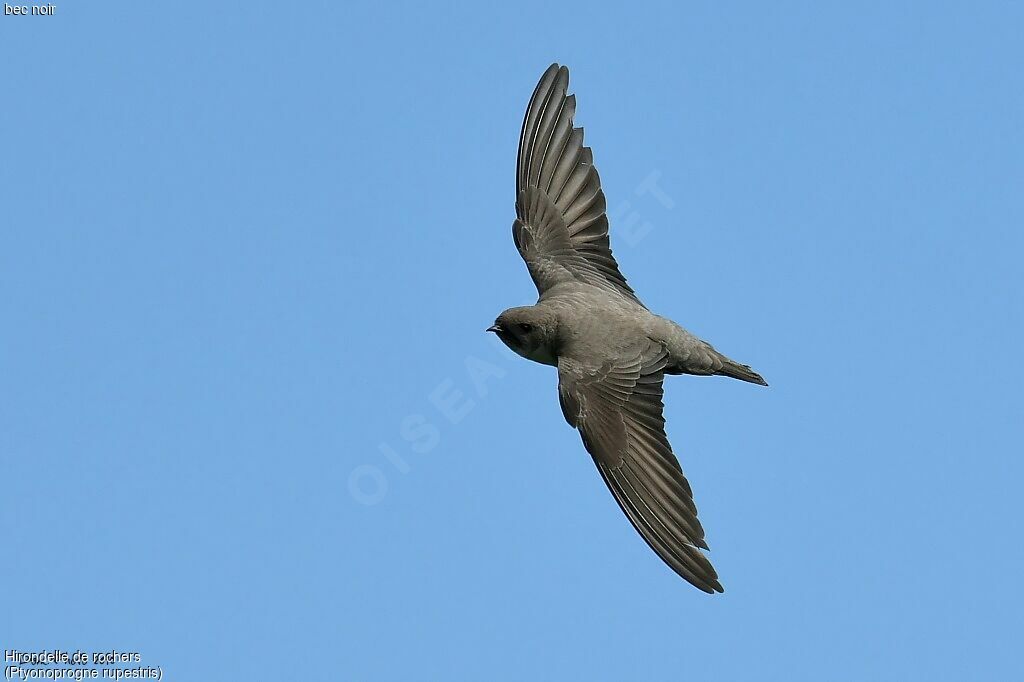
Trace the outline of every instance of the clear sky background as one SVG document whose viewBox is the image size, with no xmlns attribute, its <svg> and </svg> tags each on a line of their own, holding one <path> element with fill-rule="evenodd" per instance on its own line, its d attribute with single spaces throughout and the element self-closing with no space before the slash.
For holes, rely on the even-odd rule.
<svg viewBox="0 0 1024 682">
<path fill-rule="evenodd" d="M 946 680 L 1019 678 L 1022 619 L 1022 228 L 1024 224 L 1024 9 L 1009 4 L 708 6 L 671 3 L 624 8 L 520 2 L 502 9 L 415 4 L 57 2 L 55 17 L 0 17 L 0 302 L 1 648 L 135 650 L 172 680 L 648 679 L 727 680 Z M 668 432 L 691 482 L 726 594 L 702 595 L 667 569 L 628 525 L 558 408 L 555 371 L 519 359 L 483 331 L 503 308 L 532 302 L 536 294 L 511 241 L 515 154 L 522 115 L 537 79 L 552 60 L 565 63 L 608 199 L 616 256 L 645 303 L 765 374 L 769 389 L 720 378 L 670 377 L 666 393 Z"/>
</svg>

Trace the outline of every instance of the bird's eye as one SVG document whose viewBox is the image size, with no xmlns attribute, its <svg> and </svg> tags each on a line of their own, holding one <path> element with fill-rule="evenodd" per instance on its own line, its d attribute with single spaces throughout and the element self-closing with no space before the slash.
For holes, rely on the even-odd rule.
<svg viewBox="0 0 1024 682">
<path fill-rule="evenodd" d="M 532 330 L 532 325 L 528 323 L 520 323 L 519 326 L 520 330 L 525 333 L 530 333 Z"/>
</svg>

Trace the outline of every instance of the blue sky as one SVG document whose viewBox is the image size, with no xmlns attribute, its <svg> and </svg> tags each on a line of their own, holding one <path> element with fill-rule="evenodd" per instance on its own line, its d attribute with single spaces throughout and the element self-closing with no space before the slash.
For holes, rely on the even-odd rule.
<svg viewBox="0 0 1024 682">
<path fill-rule="evenodd" d="M 4 549 L 0 647 L 137 651 L 172 680 L 286 679 L 329 680 L 489 679 L 954 680 L 1019 677 L 1022 616 L 1021 389 L 1024 61 L 1021 6 L 755 5 L 507 6 L 242 2 L 182 5 L 59 2 L 54 17 L 0 17 L 4 91 L 0 161 L 0 377 L 1 523 Z M 681 581 L 650 552 L 619 511 L 558 408 L 553 369 L 521 361 L 482 331 L 504 307 L 532 302 L 534 289 L 511 241 L 515 153 L 521 117 L 537 78 L 552 60 L 566 64 L 608 200 L 616 256 L 645 303 L 765 374 L 769 390 L 721 378 L 671 377 L 666 390 L 668 431 L 692 485 L 726 594 L 710 598 Z"/>
</svg>

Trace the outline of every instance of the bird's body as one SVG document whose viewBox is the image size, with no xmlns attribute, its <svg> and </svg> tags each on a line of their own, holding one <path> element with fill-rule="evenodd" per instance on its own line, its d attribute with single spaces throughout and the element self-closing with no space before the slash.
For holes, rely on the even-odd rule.
<svg viewBox="0 0 1024 682">
<path fill-rule="evenodd" d="M 707 549 L 689 485 L 665 435 L 661 385 L 666 374 L 723 375 L 766 386 L 764 380 L 747 366 L 731 360 L 674 322 L 651 312 L 642 304 L 619 271 L 609 245 L 605 202 L 590 150 L 582 145 L 582 129 L 571 127 L 576 99 L 567 95 L 568 69 L 552 64 L 538 84 L 524 120 L 517 169 L 517 215 L 512 234 L 539 291 L 538 304 L 504 310 L 491 328 L 508 347 L 527 359 L 559 368 L 559 399 L 566 420 L 580 431 L 583 442 L 623 511 L 651 547 L 680 575 L 705 592 L 723 591 L 715 571 L 701 549 Z"/>
<path fill-rule="evenodd" d="M 587 285 L 558 285 L 543 295 L 534 307 L 549 314 L 556 320 L 559 332 L 555 348 L 545 348 L 527 359 L 557 367 L 558 355 L 611 358 L 642 339 L 647 339 L 663 346 L 669 352 L 665 374 L 722 375 L 763 384 L 763 380 L 747 367 L 728 358 L 672 320 L 653 313 L 631 300 Z"/>
</svg>

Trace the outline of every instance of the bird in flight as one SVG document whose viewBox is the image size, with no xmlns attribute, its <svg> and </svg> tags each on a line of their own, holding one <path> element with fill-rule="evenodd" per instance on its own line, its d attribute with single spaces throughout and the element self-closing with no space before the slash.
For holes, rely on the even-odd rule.
<svg viewBox="0 0 1024 682">
<path fill-rule="evenodd" d="M 723 592 L 716 570 L 702 551 L 708 548 L 689 484 L 668 442 L 663 414 L 663 382 L 665 375 L 720 375 L 762 385 L 768 384 L 748 366 L 735 362 L 672 321 L 649 311 L 625 280 L 610 249 L 606 204 L 590 147 L 583 146 L 583 129 L 574 127 L 575 95 L 568 95 L 568 68 L 553 63 L 544 73 L 531 98 L 522 127 L 517 161 L 516 216 L 512 229 L 514 241 L 537 288 L 540 299 L 535 305 L 511 308 L 502 312 L 487 331 L 493 332 L 512 350 L 527 359 L 557 367 L 559 400 L 566 421 L 580 432 L 583 443 L 617 502 L 643 539 L 677 574 L 705 593 Z"/>
</svg>

